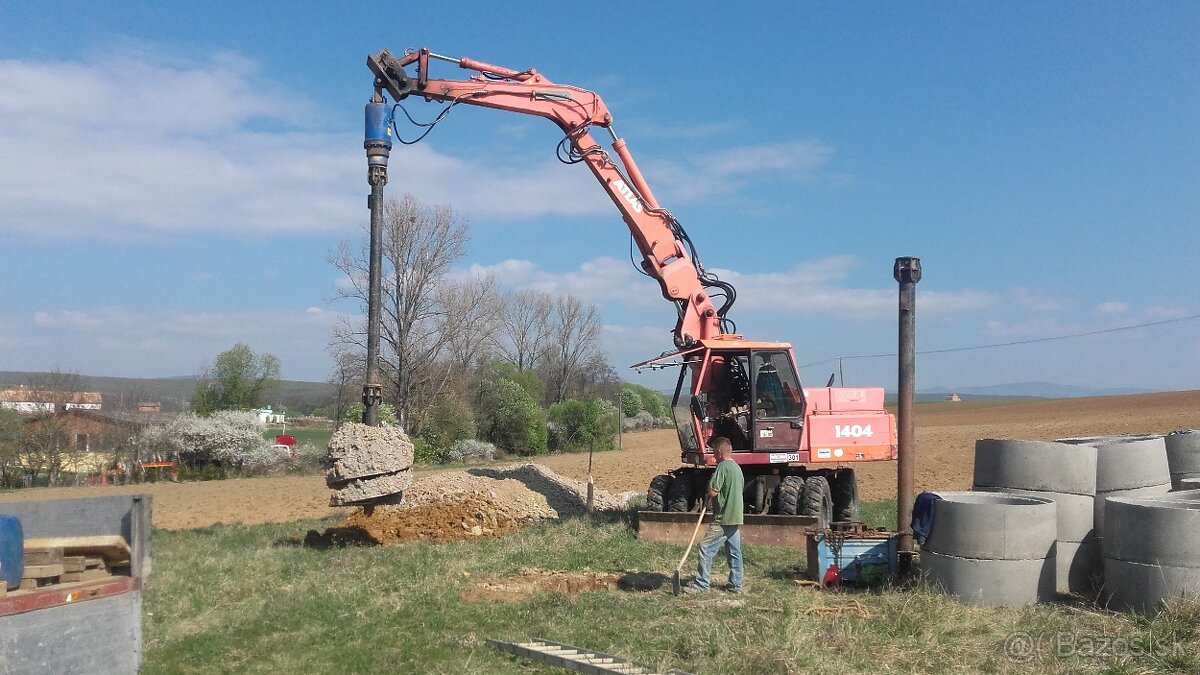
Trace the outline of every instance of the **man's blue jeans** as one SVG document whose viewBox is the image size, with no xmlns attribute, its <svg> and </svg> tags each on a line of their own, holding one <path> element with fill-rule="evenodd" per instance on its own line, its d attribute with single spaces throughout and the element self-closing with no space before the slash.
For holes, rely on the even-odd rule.
<svg viewBox="0 0 1200 675">
<path fill-rule="evenodd" d="M 737 591 L 742 590 L 744 573 L 742 552 L 740 538 L 740 525 L 724 526 L 712 522 L 699 546 L 699 558 L 696 576 L 692 585 L 699 590 L 709 590 L 712 563 L 718 551 L 724 544 L 729 568 L 729 589 Z"/>
</svg>

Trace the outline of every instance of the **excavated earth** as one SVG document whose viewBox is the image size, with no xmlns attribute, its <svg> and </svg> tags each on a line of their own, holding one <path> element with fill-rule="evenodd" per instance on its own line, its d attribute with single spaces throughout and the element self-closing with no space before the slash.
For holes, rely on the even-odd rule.
<svg viewBox="0 0 1200 675">
<path fill-rule="evenodd" d="M 514 601 L 523 599 L 537 593 L 577 593 L 607 590 L 618 590 L 634 592 L 645 592 L 654 590 L 668 583 L 667 577 L 659 573 L 636 572 L 624 573 L 598 572 L 571 572 L 548 570 L 537 568 L 521 568 L 512 576 L 492 578 L 482 578 L 470 582 L 463 594 L 463 599 L 472 602 Z"/>
<path fill-rule="evenodd" d="M 538 464 L 515 464 L 495 467 L 479 468 L 435 474 L 419 479 L 405 495 L 402 503 L 355 508 L 341 524 L 322 533 L 312 530 L 304 540 L 308 546 L 322 547 L 356 543 L 394 544 L 417 540 L 441 542 L 499 536 L 526 523 L 585 514 L 587 505 L 587 485 L 559 475 Z M 594 490 L 593 505 L 596 510 L 621 508 L 623 502 L 607 492 Z"/>
</svg>

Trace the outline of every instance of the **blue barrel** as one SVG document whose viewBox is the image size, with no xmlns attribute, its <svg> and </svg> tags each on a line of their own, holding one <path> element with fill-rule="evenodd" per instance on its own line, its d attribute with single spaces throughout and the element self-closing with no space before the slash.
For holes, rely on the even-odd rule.
<svg viewBox="0 0 1200 675">
<path fill-rule="evenodd" d="M 19 520 L 16 516 L 6 515 L 0 515 L 0 579 L 5 582 L 9 590 L 17 589 L 20 585 L 24 570 L 24 542 L 23 531 Z"/>
</svg>

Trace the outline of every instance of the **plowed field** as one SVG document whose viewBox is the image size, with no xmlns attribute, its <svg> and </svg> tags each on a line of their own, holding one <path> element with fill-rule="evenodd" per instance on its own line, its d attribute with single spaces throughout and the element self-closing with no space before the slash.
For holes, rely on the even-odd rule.
<svg viewBox="0 0 1200 675">
<path fill-rule="evenodd" d="M 1162 433 L 1181 428 L 1200 428 L 1200 391 L 1110 397 L 1026 402 L 967 402 L 916 405 L 916 489 L 968 489 L 971 481 L 974 440 L 981 438 L 1007 438 L 1037 440 L 1122 433 Z M 329 492 L 321 475 L 168 484 L 158 483 L 124 487 L 37 488 L 0 494 L 0 502 L 146 491 L 154 497 L 154 526 L 167 529 L 182 529 L 237 522 L 252 524 L 347 514 L 346 510 L 327 507 Z M 597 453 L 592 466 L 597 486 L 612 493 L 644 490 L 653 474 L 678 466 L 678 448 L 673 429 L 625 435 L 623 450 Z M 858 467 L 862 499 L 873 500 L 895 496 L 895 462 L 881 462 Z M 588 459 L 586 453 L 536 458 L 539 463 L 566 477 L 586 481 Z"/>
</svg>

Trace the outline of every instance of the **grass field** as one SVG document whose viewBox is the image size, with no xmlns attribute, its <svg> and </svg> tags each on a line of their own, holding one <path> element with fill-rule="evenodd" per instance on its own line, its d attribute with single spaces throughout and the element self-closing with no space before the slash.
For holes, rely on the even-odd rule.
<svg viewBox="0 0 1200 675">
<path fill-rule="evenodd" d="M 298 446 L 307 443 L 323 448 L 327 446 L 333 432 L 331 429 L 288 429 L 285 434 L 295 436 Z M 283 429 L 279 428 L 268 428 L 264 433 L 264 437 L 273 442 L 276 436 L 284 433 Z"/>
<path fill-rule="evenodd" d="M 748 594 L 739 597 L 718 591 L 701 597 L 672 597 L 670 577 L 682 547 L 638 542 L 627 512 L 528 527 L 504 538 L 461 543 L 312 549 L 299 545 L 306 530 L 332 526 L 333 520 L 252 526 L 231 525 L 153 534 L 155 561 L 145 605 L 145 672 L 288 672 L 555 673 L 563 671 L 502 655 L 485 644 L 487 638 L 515 641 L 539 637 L 625 656 L 643 664 L 698 673 L 891 672 L 1077 673 L 1194 673 L 1200 670 L 1200 608 L 1185 605 L 1154 620 L 1100 612 L 1081 602 L 1014 610 L 969 608 L 924 587 L 858 594 L 812 590 L 793 583 L 805 563 L 802 552 L 753 546 L 747 549 Z M 471 602 L 464 597 L 480 577 L 508 577 L 526 566 L 550 570 L 661 573 L 661 587 L 647 592 L 541 593 L 510 601 Z M 877 526 L 894 523 L 894 503 L 878 502 L 864 506 L 865 519 Z M 721 562 L 714 581 L 724 580 Z"/>
</svg>

